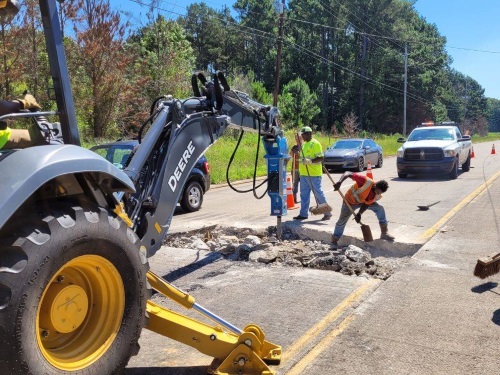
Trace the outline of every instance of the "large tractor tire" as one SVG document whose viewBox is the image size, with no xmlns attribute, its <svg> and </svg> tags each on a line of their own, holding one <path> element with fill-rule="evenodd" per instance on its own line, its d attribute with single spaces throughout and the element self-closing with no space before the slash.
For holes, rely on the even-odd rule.
<svg viewBox="0 0 500 375">
<path fill-rule="evenodd" d="M 28 217 L 18 217 L 4 228 L 0 236 L 0 374 L 42 374 L 101 375 L 119 373 L 125 368 L 131 356 L 137 354 L 139 348 L 138 341 L 142 329 L 146 323 L 146 303 L 149 297 L 146 279 L 148 264 L 145 252 L 140 249 L 140 241 L 121 219 L 107 210 L 94 206 L 86 208 L 68 204 L 63 204 Z"/>
</svg>

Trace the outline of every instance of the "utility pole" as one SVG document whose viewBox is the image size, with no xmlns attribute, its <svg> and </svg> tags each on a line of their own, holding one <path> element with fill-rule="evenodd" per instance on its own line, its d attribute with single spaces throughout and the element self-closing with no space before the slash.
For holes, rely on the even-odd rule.
<svg viewBox="0 0 500 375">
<path fill-rule="evenodd" d="M 279 20 L 279 30 L 277 50 L 275 77 L 274 89 L 273 96 L 273 106 L 277 107 L 278 102 L 279 86 L 279 80 L 281 64 L 282 42 L 283 31 L 284 15 L 285 0 L 282 0 L 282 2 L 279 6 L 278 10 L 280 15 Z M 280 241 L 282 238 L 282 217 L 277 215 L 277 237 Z M 285 166 L 286 169 L 286 163 Z"/>
<path fill-rule="evenodd" d="M 277 50 L 276 64 L 275 75 L 275 79 L 273 97 L 273 106 L 277 106 L 278 102 L 279 86 L 279 80 L 281 64 L 282 44 L 283 28 L 284 18 L 284 14 L 285 0 L 282 0 L 282 2 L 279 6 L 279 12 L 280 16 L 279 21 L 279 30 Z"/>
<path fill-rule="evenodd" d="M 362 36 L 363 40 L 362 41 L 362 45 L 361 68 L 361 74 L 360 93 L 359 116 L 360 127 L 362 131 L 364 128 L 364 98 L 365 76 L 365 63 L 367 48 L 367 39 L 366 34 L 363 33 Z"/>
<path fill-rule="evenodd" d="M 407 119 L 407 60 L 408 56 L 407 47 L 407 43 L 405 43 L 404 67 L 404 102 L 403 123 L 403 136 L 406 137 Z"/>
</svg>

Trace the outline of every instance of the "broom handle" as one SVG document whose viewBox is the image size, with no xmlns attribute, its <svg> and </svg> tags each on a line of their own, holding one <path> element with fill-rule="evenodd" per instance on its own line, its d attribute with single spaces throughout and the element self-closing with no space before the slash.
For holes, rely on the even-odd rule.
<svg viewBox="0 0 500 375">
<path fill-rule="evenodd" d="M 350 210 L 353 215 L 356 215 L 352 207 L 347 201 L 343 193 L 339 190 L 336 191 L 340 194 L 344 202 Z M 329 173 L 326 167 L 323 164 L 323 169 L 332 183 L 334 186 L 335 184 L 335 183 L 333 179 Z M 361 225 L 361 222 L 360 223 Z"/>
<path fill-rule="evenodd" d="M 319 206 L 318 198 L 317 198 L 315 190 L 312 183 L 312 179 L 309 172 L 308 165 L 303 165 L 305 166 L 309 181 L 316 203 L 317 206 Z M 295 137 L 301 151 L 303 159 L 305 159 L 305 155 L 302 146 L 302 142 L 301 144 L 300 138 L 298 134 L 296 134 Z"/>
</svg>

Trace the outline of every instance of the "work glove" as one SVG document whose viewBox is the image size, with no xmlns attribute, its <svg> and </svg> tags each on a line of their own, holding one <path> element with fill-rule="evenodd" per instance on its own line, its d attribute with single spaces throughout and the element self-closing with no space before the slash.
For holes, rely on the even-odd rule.
<svg viewBox="0 0 500 375">
<path fill-rule="evenodd" d="M 342 183 L 338 182 L 333 185 L 334 187 L 334 191 L 338 191 L 340 189 L 341 185 L 341 184 Z"/>
<path fill-rule="evenodd" d="M 35 110 L 39 110 L 42 108 L 41 107 L 37 102 L 33 95 L 27 93 L 24 97 L 23 99 L 18 99 L 19 102 L 23 105 L 23 109 Z"/>
<path fill-rule="evenodd" d="M 361 221 L 361 214 L 358 213 L 354 215 L 354 220 L 358 223 L 362 222 Z"/>
<path fill-rule="evenodd" d="M 303 158 L 302 157 L 301 162 L 304 165 L 308 165 L 312 164 L 312 159 L 308 158 Z"/>
</svg>

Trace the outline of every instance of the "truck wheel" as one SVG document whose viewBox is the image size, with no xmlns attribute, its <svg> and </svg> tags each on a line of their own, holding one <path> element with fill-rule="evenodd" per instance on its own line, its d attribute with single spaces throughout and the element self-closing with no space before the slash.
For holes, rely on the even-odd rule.
<svg viewBox="0 0 500 375">
<path fill-rule="evenodd" d="M 363 157 L 359 157 L 356 170 L 359 172 L 363 172 L 364 170 L 364 159 Z"/>
<path fill-rule="evenodd" d="M 462 165 L 462 171 L 464 172 L 468 172 L 470 171 L 471 157 L 471 153 L 469 152 L 466 162 L 463 164 Z"/>
<path fill-rule="evenodd" d="M 200 184 L 196 181 L 189 182 L 184 190 L 183 195 L 181 202 L 181 206 L 185 211 L 189 212 L 193 212 L 198 211 L 201 207 L 203 200 L 203 190 Z"/>
<path fill-rule="evenodd" d="M 146 323 L 145 311 L 149 293 L 146 287 L 146 274 L 149 268 L 145 252 L 139 249 L 140 241 L 123 221 L 105 209 L 94 206 L 87 208 L 66 204 L 54 209 L 45 209 L 38 215 L 16 218 L 0 235 L 0 372 L 6 374 L 52 374 L 101 375 L 121 372 L 127 364 L 130 357 L 138 352 L 138 340 L 142 329 Z"/>
<path fill-rule="evenodd" d="M 404 173 L 399 173 L 398 171 L 398 177 L 403 179 L 406 178 L 407 178 L 408 174 Z"/>
<path fill-rule="evenodd" d="M 449 178 L 452 180 L 457 179 L 458 175 L 458 159 L 456 159 L 455 164 L 454 162 L 453 168 L 449 175 Z"/>
</svg>

